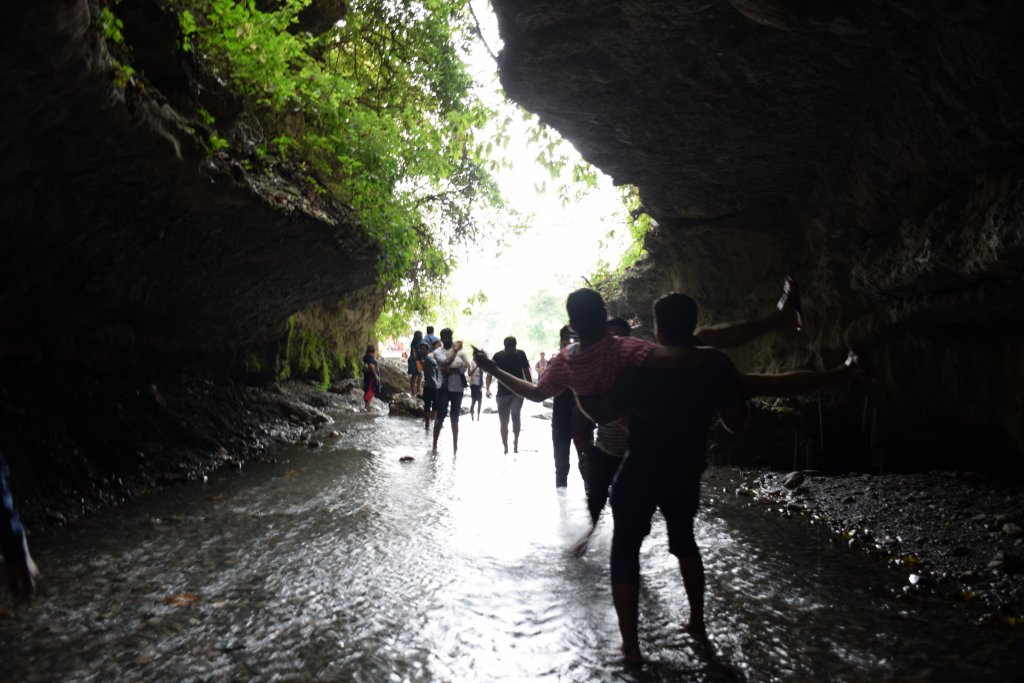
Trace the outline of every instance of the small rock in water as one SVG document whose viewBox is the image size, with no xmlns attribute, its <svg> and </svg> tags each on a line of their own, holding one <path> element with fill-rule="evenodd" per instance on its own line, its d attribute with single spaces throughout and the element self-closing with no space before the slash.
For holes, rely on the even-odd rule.
<svg viewBox="0 0 1024 683">
<path fill-rule="evenodd" d="M 399 461 L 402 462 L 412 462 L 416 459 L 412 456 L 407 456 L 409 455 L 400 457 Z"/>
<path fill-rule="evenodd" d="M 1019 525 L 1015 523 L 1009 522 L 1002 525 L 1002 532 L 1006 535 L 1010 537 L 1016 537 L 1020 536 L 1024 533 L 1024 529 Z"/>
<path fill-rule="evenodd" d="M 787 474 L 783 481 L 783 486 L 789 489 L 794 489 L 800 486 L 803 482 L 805 477 L 803 473 L 799 471 L 795 471 Z"/>
</svg>

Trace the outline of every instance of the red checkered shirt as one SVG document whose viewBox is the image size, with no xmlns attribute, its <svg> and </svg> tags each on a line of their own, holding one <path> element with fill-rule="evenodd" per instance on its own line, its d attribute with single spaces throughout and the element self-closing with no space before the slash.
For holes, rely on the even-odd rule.
<svg viewBox="0 0 1024 683">
<path fill-rule="evenodd" d="M 581 349 L 578 344 L 572 344 L 564 348 L 549 363 L 547 369 L 538 382 L 538 388 L 542 389 L 546 396 L 554 396 L 567 388 L 571 389 L 579 396 L 589 396 L 602 395 L 608 392 L 621 372 L 628 368 L 641 367 L 649 354 L 657 346 L 652 342 L 631 337 L 617 337 L 608 333 L 596 343 Z"/>
</svg>

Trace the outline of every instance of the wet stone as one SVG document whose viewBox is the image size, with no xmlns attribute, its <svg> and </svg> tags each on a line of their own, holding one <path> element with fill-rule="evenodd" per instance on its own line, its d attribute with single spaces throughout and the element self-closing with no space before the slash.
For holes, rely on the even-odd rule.
<svg viewBox="0 0 1024 683">
<path fill-rule="evenodd" d="M 804 482 L 805 478 L 804 473 L 797 471 L 787 474 L 782 483 L 784 487 L 792 490 L 797 488 Z"/>
</svg>

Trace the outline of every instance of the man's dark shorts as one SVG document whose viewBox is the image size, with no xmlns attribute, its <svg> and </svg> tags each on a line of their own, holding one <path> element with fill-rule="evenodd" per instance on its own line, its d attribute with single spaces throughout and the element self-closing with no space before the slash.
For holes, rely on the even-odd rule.
<svg viewBox="0 0 1024 683">
<path fill-rule="evenodd" d="M 451 423 L 454 427 L 458 425 L 463 397 L 462 391 L 451 392 L 446 390 L 437 391 L 435 428 L 441 426 L 445 418 L 451 412 Z"/>
<path fill-rule="evenodd" d="M 430 386 L 424 386 L 422 396 L 425 413 L 428 413 L 435 408 L 436 402 L 436 387 Z"/>
<path fill-rule="evenodd" d="M 479 385 L 470 385 L 471 399 L 472 402 L 482 402 L 482 387 Z"/>
<path fill-rule="evenodd" d="M 614 482 L 611 496 L 614 524 L 612 563 L 612 583 L 636 583 L 639 579 L 638 552 L 643 539 L 650 533 L 652 517 L 659 508 L 665 520 L 669 539 L 669 552 L 678 557 L 690 557 L 699 554 L 694 535 L 694 518 L 698 509 L 703 464 L 685 464 L 677 462 L 661 463 L 630 464 L 628 455 Z"/>
</svg>

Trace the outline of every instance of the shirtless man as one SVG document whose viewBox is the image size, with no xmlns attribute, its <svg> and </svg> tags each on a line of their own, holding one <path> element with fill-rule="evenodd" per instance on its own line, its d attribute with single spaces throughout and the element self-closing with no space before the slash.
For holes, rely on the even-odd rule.
<svg viewBox="0 0 1024 683">
<path fill-rule="evenodd" d="M 728 431 L 737 433 L 745 428 L 748 416 L 747 398 L 751 395 L 791 396 L 851 379 L 855 374 L 854 362 L 825 372 L 801 371 L 771 375 L 742 375 L 720 364 L 709 364 L 695 369 L 679 371 L 629 370 L 622 374 L 608 396 L 612 409 L 629 413 L 629 450 L 618 472 L 611 492 L 614 523 L 611 560 L 612 592 L 623 640 L 622 650 L 627 661 L 642 662 L 637 631 L 640 544 L 650 531 L 653 512 L 660 508 L 668 531 L 670 552 L 677 557 L 690 608 L 690 618 L 684 628 L 695 638 L 705 640 L 704 601 L 705 578 L 703 564 L 694 536 L 693 521 L 698 508 L 701 476 L 706 466 L 705 454 L 708 431 L 717 414 Z M 701 342 L 694 333 L 698 305 L 685 294 L 673 293 L 661 297 L 654 305 L 656 332 L 659 343 L 666 346 L 695 346 Z"/>
</svg>

